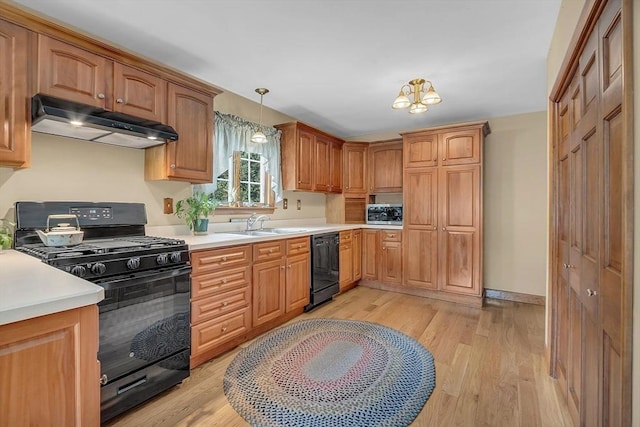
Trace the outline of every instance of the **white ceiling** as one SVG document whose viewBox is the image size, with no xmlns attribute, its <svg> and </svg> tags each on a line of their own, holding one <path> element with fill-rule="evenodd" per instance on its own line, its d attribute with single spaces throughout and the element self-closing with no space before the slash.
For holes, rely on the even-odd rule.
<svg viewBox="0 0 640 427">
<path fill-rule="evenodd" d="M 561 0 L 62 0 L 14 0 L 19 3 L 46 15 L 200 78 L 219 87 L 258 102 L 255 87 L 268 87 L 271 92 L 264 97 L 264 105 L 340 137 L 348 137 L 545 110 L 547 106 L 546 59 Z M 416 76 L 431 80 L 444 101 L 423 114 L 411 115 L 405 110 L 392 110 L 390 106 L 402 85 Z"/>
</svg>

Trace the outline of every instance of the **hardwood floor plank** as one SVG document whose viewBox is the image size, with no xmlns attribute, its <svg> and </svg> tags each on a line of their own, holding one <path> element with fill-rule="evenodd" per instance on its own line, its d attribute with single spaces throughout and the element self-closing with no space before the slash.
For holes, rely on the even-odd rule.
<svg viewBox="0 0 640 427">
<path fill-rule="evenodd" d="M 362 287 L 357 288 L 336 297 L 334 301 L 291 321 L 313 318 L 339 318 L 372 321 L 392 327 L 417 339 L 434 355 L 436 370 L 436 389 L 412 425 L 416 427 L 429 426 L 571 426 L 571 418 L 554 380 L 549 375 L 544 359 L 544 307 L 490 299 L 482 309 Z M 229 404 L 223 392 L 222 383 L 226 369 L 240 349 L 236 348 L 192 370 L 190 377 L 181 384 L 106 424 L 107 427 L 135 427 L 140 426 L 169 427 L 249 426 Z"/>
</svg>

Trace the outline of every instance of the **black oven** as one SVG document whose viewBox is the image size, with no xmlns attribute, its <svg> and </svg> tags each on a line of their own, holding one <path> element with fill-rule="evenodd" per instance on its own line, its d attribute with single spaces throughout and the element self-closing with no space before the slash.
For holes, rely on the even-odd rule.
<svg viewBox="0 0 640 427">
<path fill-rule="evenodd" d="M 101 364 L 101 380 L 104 384 L 101 391 L 101 418 L 103 422 L 124 411 L 135 406 L 189 376 L 190 338 L 190 266 L 179 266 L 133 276 L 127 275 L 95 281 L 105 289 L 105 299 L 99 303 L 99 349 L 98 358 Z"/>
<path fill-rule="evenodd" d="M 101 421 L 104 422 L 178 383 L 189 376 L 190 342 L 190 271 L 188 247 L 183 240 L 145 235 L 146 211 L 143 204 L 107 202 L 16 202 L 16 216 L 15 249 L 39 258 L 47 264 L 90 281 L 105 288 L 105 299 L 99 303 L 99 351 L 97 356 L 101 366 Z M 75 245 L 55 247 L 45 245 L 38 236 L 37 231 L 48 227 L 49 219 L 60 218 L 75 215 L 83 232 L 83 241 Z"/>
<path fill-rule="evenodd" d="M 339 293 L 339 233 L 335 232 L 316 235 L 311 235 L 311 267 L 312 271 L 310 295 L 310 302 L 305 308 L 306 312 L 332 299 L 335 294 Z"/>
</svg>

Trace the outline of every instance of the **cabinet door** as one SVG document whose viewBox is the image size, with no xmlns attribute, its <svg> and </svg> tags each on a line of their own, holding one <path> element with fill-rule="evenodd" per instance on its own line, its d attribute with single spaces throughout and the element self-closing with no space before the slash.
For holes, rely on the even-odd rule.
<svg viewBox="0 0 640 427">
<path fill-rule="evenodd" d="M 369 280 L 378 280 L 377 267 L 377 260 L 378 234 L 376 230 L 366 229 L 362 231 L 362 278 Z"/>
<path fill-rule="evenodd" d="M 29 120 L 29 92 L 27 82 L 27 65 L 29 32 L 23 28 L 0 20 L 0 100 L 0 122 L 4 123 L 0 131 L 0 166 L 8 166 L 21 167 L 28 166 L 30 159 L 30 144 L 31 134 Z"/>
<path fill-rule="evenodd" d="M 313 158 L 315 147 L 315 134 L 299 129 L 298 132 L 298 140 L 296 146 L 296 189 L 301 190 L 313 190 L 314 163 Z"/>
<path fill-rule="evenodd" d="M 253 314 L 252 318 L 254 327 L 263 324 L 280 316 L 285 313 L 285 259 L 279 259 L 277 260 L 254 264 L 253 269 Z"/>
<path fill-rule="evenodd" d="M 311 273 L 310 254 L 308 253 L 292 256 L 287 258 L 286 283 L 286 311 L 288 312 L 298 308 L 306 306 L 309 302 L 310 296 L 310 277 Z"/>
<path fill-rule="evenodd" d="M 481 159 L 481 129 L 470 129 L 468 130 L 459 130 L 447 132 L 440 134 L 440 145 L 439 149 L 440 161 L 440 165 L 446 166 L 449 165 L 458 165 L 465 164 L 480 163 Z"/>
<path fill-rule="evenodd" d="M 369 152 L 370 164 L 370 192 L 374 193 L 395 192 L 402 192 L 402 179 L 403 163 L 402 143 L 378 148 L 371 148 Z"/>
<path fill-rule="evenodd" d="M 0 370 L 2 377 L 0 384 L 0 426 L 20 426 L 24 425 L 41 426 L 98 426 L 100 421 L 100 399 L 98 349 L 98 310 L 96 305 L 84 307 L 0 326 Z"/>
<path fill-rule="evenodd" d="M 112 89 L 111 85 L 112 75 L 112 62 L 103 57 L 66 43 L 48 37 L 43 35 L 39 35 L 38 87 L 36 92 L 106 109 L 112 105 Z"/>
<path fill-rule="evenodd" d="M 342 154 L 343 150 L 342 146 L 342 142 L 338 141 L 334 141 L 331 143 L 330 160 L 330 191 L 334 193 L 340 193 L 343 191 L 342 184 Z"/>
<path fill-rule="evenodd" d="M 406 168 L 422 167 L 437 166 L 437 160 L 438 134 L 434 132 L 432 133 L 425 132 L 423 133 L 405 136 L 403 140 L 404 148 L 404 164 Z"/>
<path fill-rule="evenodd" d="M 315 137 L 314 150 L 314 181 L 313 190 L 320 192 L 329 192 L 331 187 L 330 178 L 331 156 L 331 141 L 324 137 L 319 135 Z"/>
<path fill-rule="evenodd" d="M 480 231 L 481 220 L 480 213 L 481 209 L 480 186 L 480 165 L 441 168 L 439 179 L 439 201 L 441 217 L 439 221 L 441 228 L 439 247 L 440 255 L 440 282 L 442 290 L 473 295 L 480 295 L 481 266 L 480 261 L 481 240 Z"/>
<path fill-rule="evenodd" d="M 346 287 L 352 283 L 353 273 L 353 250 L 351 241 L 346 243 L 341 243 L 339 247 L 339 282 L 341 291 Z"/>
<path fill-rule="evenodd" d="M 134 68 L 118 63 L 114 63 L 114 111 L 125 113 L 134 116 L 150 120 L 164 123 L 166 119 L 165 106 L 167 102 L 166 94 L 167 82 L 160 78 Z"/>
<path fill-rule="evenodd" d="M 380 271 L 380 280 L 385 283 L 401 285 L 402 281 L 402 251 L 401 242 L 393 241 L 394 242 L 386 241 L 381 242 Z"/>
<path fill-rule="evenodd" d="M 179 140 L 168 142 L 165 147 L 167 151 L 166 162 L 166 169 L 167 177 L 197 183 L 205 183 L 212 182 L 213 152 L 213 97 L 172 83 L 168 87 L 168 110 L 167 123 L 177 131 Z"/>
<path fill-rule="evenodd" d="M 353 249 L 353 282 L 360 280 L 362 277 L 362 230 L 354 230 L 353 233 L 352 245 Z"/>
<path fill-rule="evenodd" d="M 345 194 L 358 195 L 366 195 L 367 191 L 366 180 L 366 146 L 361 144 L 352 144 L 346 143 L 343 147 L 343 170 L 344 184 L 343 191 Z"/>
</svg>

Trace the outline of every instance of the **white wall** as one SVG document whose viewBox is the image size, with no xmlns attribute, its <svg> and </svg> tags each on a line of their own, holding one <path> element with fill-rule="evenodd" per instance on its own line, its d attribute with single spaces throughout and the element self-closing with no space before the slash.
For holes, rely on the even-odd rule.
<svg viewBox="0 0 640 427">
<path fill-rule="evenodd" d="M 489 119 L 491 132 L 486 139 L 484 153 L 484 183 L 483 190 L 484 212 L 484 286 L 487 288 L 542 296 L 546 295 L 546 275 L 547 173 L 546 169 L 547 157 L 547 128 L 546 111 Z"/>
<path fill-rule="evenodd" d="M 170 197 L 176 201 L 186 197 L 191 193 L 190 183 L 167 181 L 144 181 L 144 150 L 113 146 L 66 138 L 32 133 L 32 163 L 30 168 L 18 170 L 0 167 L 0 217 L 13 218 L 13 205 L 16 201 L 31 200 L 64 200 L 141 202 L 146 204 L 149 225 L 156 226 L 183 223 L 176 216 L 163 214 L 163 198 Z M 284 192 L 290 203 L 288 210 L 277 209 L 271 218 L 280 219 L 325 218 L 325 196 L 321 194 Z M 226 91 L 215 98 L 215 108 L 221 112 L 235 114 L 252 121 L 258 121 L 259 104 Z M 268 125 L 286 122 L 292 118 L 265 107 L 262 121 Z M 215 215 L 214 222 L 229 221 L 229 216 Z M 300 198 L 302 210 L 295 209 L 295 203 Z"/>
</svg>

